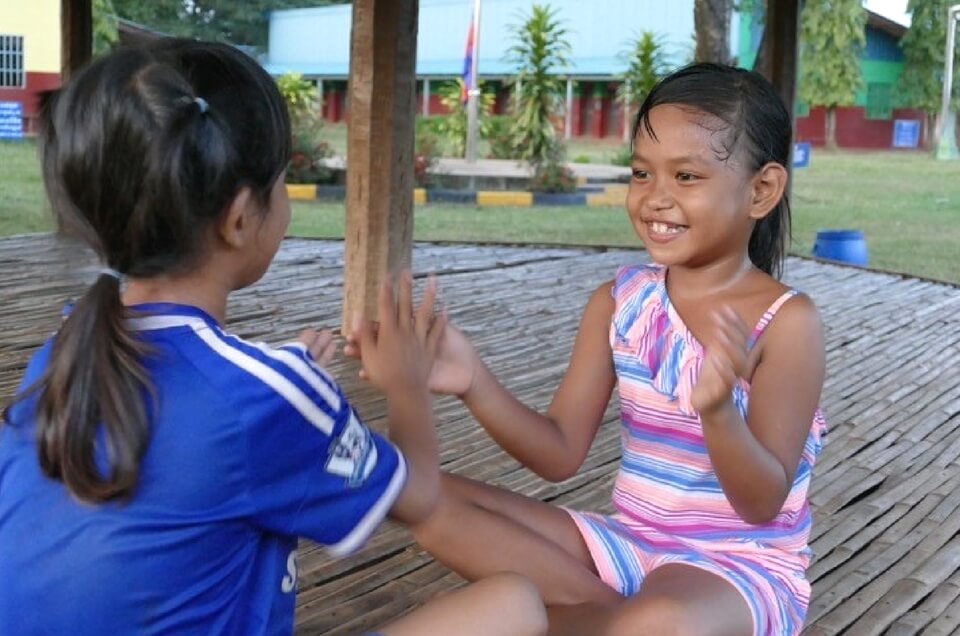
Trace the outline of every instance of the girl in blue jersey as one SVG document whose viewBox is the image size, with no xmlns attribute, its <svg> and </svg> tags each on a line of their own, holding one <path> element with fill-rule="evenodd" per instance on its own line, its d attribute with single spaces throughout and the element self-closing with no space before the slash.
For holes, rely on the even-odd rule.
<svg viewBox="0 0 960 636">
<path fill-rule="evenodd" d="M 297 536 L 309 537 L 341 555 L 360 546 L 386 515 L 410 525 L 429 515 L 439 494 L 438 452 L 426 380 L 444 320 L 433 316 L 434 288 L 429 286 L 420 307 L 413 307 L 409 274 L 401 278 L 396 300 L 389 286 L 381 290 L 379 335 L 366 325 L 359 330 L 365 344 L 364 371 L 386 394 L 390 441 L 366 428 L 324 366 L 334 352 L 330 332 L 306 331 L 296 343 L 276 348 L 243 340 L 223 330 L 229 294 L 260 279 L 276 253 L 291 217 L 283 177 L 290 154 L 290 127 L 284 103 L 271 78 L 250 58 L 230 46 L 168 39 L 144 49 L 121 50 L 96 61 L 43 104 L 39 144 L 45 185 L 60 228 L 83 239 L 105 263 L 102 272 L 65 318 L 60 330 L 31 358 L 16 401 L 5 411 L 0 437 L 0 634 L 139 634 L 172 633 L 280 634 L 292 632 L 297 571 Z M 505 575 L 449 595 L 382 629 L 385 634 L 535 634 L 545 629 L 542 603 L 524 579 Z"/>
</svg>

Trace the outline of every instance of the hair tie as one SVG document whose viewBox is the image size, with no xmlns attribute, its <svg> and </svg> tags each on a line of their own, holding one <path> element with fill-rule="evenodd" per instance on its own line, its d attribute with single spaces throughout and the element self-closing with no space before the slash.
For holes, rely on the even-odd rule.
<svg viewBox="0 0 960 636">
<path fill-rule="evenodd" d="M 193 100 L 197 105 L 201 114 L 205 114 L 208 110 L 209 105 L 207 101 L 201 97 L 194 97 Z"/>
<path fill-rule="evenodd" d="M 122 274 L 116 270 L 108 267 L 105 267 L 100 269 L 98 276 L 108 276 L 120 281 L 122 280 Z"/>
</svg>

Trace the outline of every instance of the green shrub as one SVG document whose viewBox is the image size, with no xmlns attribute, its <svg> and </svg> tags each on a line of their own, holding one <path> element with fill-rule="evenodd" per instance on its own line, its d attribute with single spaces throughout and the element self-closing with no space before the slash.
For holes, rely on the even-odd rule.
<svg viewBox="0 0 960 636">
<path fill-rule="evenodd" d="M 323 164 L 323 160 L 330 157 L 334 154 L 328 143 L 317 139 L 312 135 L 308 133 L 294 136 L 290 163 L 287 170 L 286 179 L 287 183 L 316 183 L 320 184 L 332 182 L 334 176 L 333 171 Z"/>
<path fill-rule="evenodd" d="M 574 193 L 577 188 L 577 180 L 575 174 L 563 163 L 551 157 L 547 161 L 537 164 L 534 175 L 531 181 L 530 188 L 533 192 L 556 193 Z"/>
<path fill-rule="evenodd" d="M 518 159 L 519 155 L 513 147 L 511 129 L 514 122 L 509 115 L 492 115 L 485 120 L 485 129 L 481 131 L 489 146 L 489 157 L 496 159 Z"/>
<path fill-rule="evenodd" d="M 449 111 L 447 115 L 443 116 L 437 128 L 437 132 L 444 143 L 446 150 L 454 157 L 465 157 L 468 126 L 467 105 L 462 102 L 461 98 L 465 83 L 459 78 L 440 85 L 438 91 L 441 104 Z M 495 94 L 483 90 L 483 81 L 478 84 L 480 92 L 478 103 L 478 134 L 482 139 L 488 118 L 491 114 L 495 100 Z"/>
<path fill-rule="evenodd" d="M 329 183 L 333 177 L 333 171 L 322 164 L 323 160 L 334 155 L 332 148 L 323 138 L 323 123 L 316 87 L 297 73 L 286 73 L 277 78 L 277 86 L 287 105 L 291 120 L 292 138 L 292 153 L 286 179 L 288 183 Z"/>
<path fill-rule="evenodd" d="M 620 147 L 610 159 L 611 164 L 619 166 L 630 166 L 632 162 L 633 151 L 629 144 Z"/>
<path fill-rule="evenodd" d="M 440 135 L 440 128 L 442 125 L 444 117 L 443 115 L 430 115 L 428 116 L 417 116 L 415 124 L 415 135 L 419 137 L 422 134 L 427 133 L 436 137 Z"/>
<path fill-rule="evenodd" d="M 519 157 L 533 163 L 544 162 L 552 151 L 556 137 L 553 116 L 560 112 L 561 79 L 558 73 L 569 66 L 569 59 L 572 52 L 568 37 L 568 32 L 559 19 L 559 11 L 547 5 L 533 4 L 530 13 L 523 15 L 523 23 L 509 27 L 512 44 L 507 51 L 507 60 L 518 69 L 514 84 L 518 88 L 512 132 L 513 145 Z"/>
<path fill-rule="evenodd" d="M 417 187 L 428 187 L 433 184 L 429 171 L 436 163 L 437 159 L 441 154 L 439 138 L 429 125 L 417 126 L 415 142 L 414 161 L 414 180 Z"/>
</svg>

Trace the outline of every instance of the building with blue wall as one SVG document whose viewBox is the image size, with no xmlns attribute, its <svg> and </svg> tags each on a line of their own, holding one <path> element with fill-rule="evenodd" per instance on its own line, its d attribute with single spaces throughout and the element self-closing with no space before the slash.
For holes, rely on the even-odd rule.
<svg viewBox="0 0 960 636">
<path fill-rule="evenodd" d="M 620 56 L 645 29 L 662 37 L 671 63 L 678 66 L 692 59 L 694 42 L 693 0 L 590 0 L 549 0 L 566 30 L 572 51 L 570 68 L 555 69 L 556 74 L 568 80 L 570 127 L 573 135 L 620 135 L 625 115 L 614 97 L 619 75 L 627 66 Z M 346 81 L 348 76 L 352 6 L 338 6 L 276 11 L 269 15 L 269 36 L 265 67 L 275 75 L 293 71 L 318 82 L 324 97 L 324 115 L 334 122 L 346 115 Z M 462 75 L 466 38 L 473 10 L 473 0 L 421 0 L 419 12 L 417 66 L 419 112 L 428 114 L 442 111 L 435 91 L 439 83 Z M 496 111 L 502 112 L 509 97 L 507 81 L 516 71 L 505 57 L 511 44 L 511 27 L 522 23 L 534 0 L 483 0 L 481 13 L 478 76 L 498 93 Z"/>
<path fill-rule="evenodd" d="M 898 107 L 896 88 L 905 61 L 899 42 L 908 29 L 904 24 L 868 10 L 865 30 L 865 45 L 860 60 L 864 88 L 856 93 L 854 106 L 836 108 L 836 139 L 839 147 L 868 149 L 891 148 L 894 144 L 894 134 L 897 120 L 908 122 L 917 132 L 918 141 L 923 139 L 923 112 L 916 109 Z M 797 140 L 823 146 L 826 141 L 826 109 L 820 105 L 799 102 L 795 105 Z M 756 56 L 762 32 L 762 7 L 757 2 L 753 12 L 745 11 L 739 23 L 739 62 L 746 67 L 751 67 Z"/>
</svg>

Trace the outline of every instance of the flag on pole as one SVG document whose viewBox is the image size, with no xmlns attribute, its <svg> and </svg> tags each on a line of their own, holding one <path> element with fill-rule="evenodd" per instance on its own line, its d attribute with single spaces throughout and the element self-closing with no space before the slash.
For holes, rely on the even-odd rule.
<svg viewBox="0 0 960 636">
<path fill-rule="evenodd" d="M 469 91 L 472 87 L 473 77 L 472 78 L 473 59 L 475 40 L 475 24 L 473 18 L 471 18 L 466 41 L 464 65 L 462 74 L 463 84 L 461 88 L 461 100 L 465 105 L 468 101 Z"/>
</svg>

